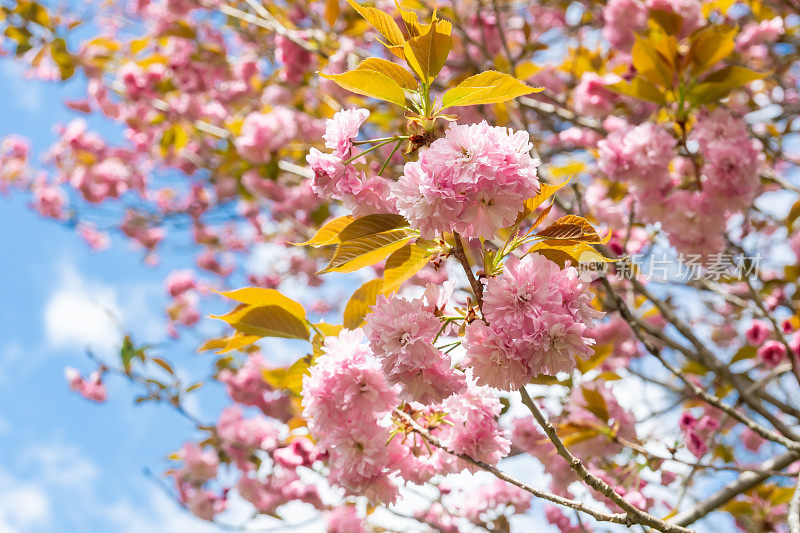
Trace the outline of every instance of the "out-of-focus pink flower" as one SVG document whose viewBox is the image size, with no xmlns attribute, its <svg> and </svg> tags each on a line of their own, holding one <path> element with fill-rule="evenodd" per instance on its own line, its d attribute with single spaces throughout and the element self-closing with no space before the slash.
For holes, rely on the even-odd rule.
<svg viewBox="0 0 800 533">
<path fill-rule="evenodd" d="M 107 394 L 105 386 L 102 380 L 101 372 L 97 371 L 93 372 L 88 379 L 84 379 L 77 370 L 68 366 L 65 370 L 65 376 L 69 384 L 71 390 L 77 392 L 87 399 L 97 402 L 104 402 L 107 398 Z"/>
<path fill-rule="evenodd" d="M 780 342 L 776 340 L 771 340 L 762 345 L 757 352 L 758 358 L 768 367 L 773 368 L 777 366 L 786 359 L 786 347 Z"/>
</svg>

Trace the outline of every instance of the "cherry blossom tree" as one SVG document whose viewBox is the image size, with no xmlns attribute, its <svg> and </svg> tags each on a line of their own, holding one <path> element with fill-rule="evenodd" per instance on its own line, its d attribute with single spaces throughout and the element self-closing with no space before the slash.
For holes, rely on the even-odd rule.
<svg viewBox="0 0 800 533">
<path fill-rule="evenodd" d="M 197 346 L 231 401 L 216 420 L 198 420 L 184 404 L 204 383 L 183 383 L 161 350 L 123 332 L 119 354 L 91 354 L 88 378 L 68 367 L 68 387 L 96 403 L 107 399 L 104 375 L 117 373 L 141 389 L 140 402 L 161 402 L 198 428 L 170 457 L 176 464 L 160 478 L 181 505 L 200 519 L 243 530 L 226 509 L 231 498 L 246 501 L 253 521 L 297 525 L 287 506 L 299 503 L 323 531 L 349 533 L 372 531 L 510 531 L 517 516 L 536 508 L 545 523 L 564 533 L 636 529 L 667 532 L 726 530 L 800 532 L 800 281 L 800 195 L 796 118 L 800 105 L 800 2 L 763 0 L 545 0 L 383 1 L 137 0 L 77 9 L 30 0 L 2 1 L 3 50 L 42 80 L 80 79 L 86 96 L 64 102 L 74 112 L 103 118 L 123 132 L 120 143 L 102 137 L 79 118 L 57 127 L 58 142 L 35 152 L 26 139 L 10 135 L 0 145 L 0 193 L 26 195 L 37 213 L 69 227 L 98 252 L 113 239 L 133 242 L 147 264 L 156 264 L 164 247 L 191 245 L 196 261 L 166 278 L 166 330 L 175 339 L 215 323 L 219 334 Z M 295 350 L 292 364 L 282 365 L 269 356 L 276 341 Z M 253 270 L 253 254 L 266 248 L 278 259 Z M 230 312 L 208 316 L 224 302 Z"/>
</svg>

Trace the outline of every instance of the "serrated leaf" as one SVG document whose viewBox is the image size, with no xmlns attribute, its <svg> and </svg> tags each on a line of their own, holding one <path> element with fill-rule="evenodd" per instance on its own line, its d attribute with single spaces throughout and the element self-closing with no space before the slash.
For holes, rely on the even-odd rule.
<svg viewBox="0 0 800 533">
<path fill-rule="evenodd" d="M 379 278 L 368 281 L 355 291 L 347 303 L 343 315 L 343 323 L 344 327 L 351 330 L 360 327 L 369 311 L 371 306 L 375 304 L 377 297 L 382 291 L 384 287 L 384 280 Z"/>
<path fill-rule="evenodd" d="M 339 242 L 342 242 L 380 233 L 408 226 L 408 222 L 402 215 L 394 214 L 371 214 L 359 218 L 355 220 L 342 229 L 338 235 Z"/>
<path fill-rule="evenodd" d="M 283 307 L 275 305 L 261 306 L 253 306 L 245 305 L 226 315 L 214 317 L 225 321 L 238 331 L 246 335 L 261 337 L 269 337 L 292 338 L 308 340 L 309 336 L 309 329 L 305 322 Z"/>
<path fill-rule="evenodd" d="M 379 58 L 368 58 L 357 67 L 357 70 L 370 70 L 378 72 L 392 79 L 405 89 L 414 91 L 418 89 L 418 82 L 411 73 L 401 66 L 393 62 Z"/>
<path fill-rule="evenodd" d="M 255 307 L 264 306 L 274 306 L 281 307 L 302 321 L 306 319 L 306 313 L 304 307 L 300 304 L 276 290 L 256 287 L 249 287 L 225 292 L 213 291 L 218 294 L 247 305 Z"/>
<path fill-rule="evenodd" d="M 545 237 L 544 243 L 550 245 L 560 245 L 572 243 L 585 242 L 598 243 L 602 241 L 595 229 L 586 219 L 576 215 L 567 215 L 558 219 L 551 225 L 537 233 L 535 237 Z"/>
<path fill-rule="evenodd" d="M 383 292 L 386 293 L 397 290 L 402 283 L 413 276 L 426 265 L 427 265 L 430 259 L 430 252 L 417 243 L 409 243 L 398 249 L 389 256 L 386 261 L 383 274 L 384 282 Z"/>
<path fill-rule="evenodd" d="M 380 33 L 387 40 L 390 45 L 402 45 L 405 41 L 405 37 L 394 19 L 389 15 L 376 8 L 362 6 L 353 0 L 347 0 L 350 5 Z"/>
<path fill-rule="evenodd" d="M 450 24 L 445 21 L 435 19 L 426 32 L 405 42 L 403 48 L 405 58 L 411 68 L 426 84 L 430 84 L 444 66 L 452 45 L 452 38 L 447 30 Z"/>
<path fill-rule="evenodd" d="M 318 247 L 340 243 L 338 236 L 341 230 L 356 219 L 351 216 L 344 216 L 332 220 L 325 223 L 310 240 L 299 243 L 293 243 L 297 246 L 308 245 Z"/>
<path fill-rule="evenodd" d="M 472 105 L 498 103 L 504 102 L 523 95 L 543 91 L 542 87 L 531 87 L 510 75 L 494 71 L 486 71 L 466 79 L 453 88 L 449 90 L 443 95 L 442 102 L 443 108 Z"/>
<path fill-rule="evenodd" d="M 328 74 L 320 73 L 320 76 L 333 81 L 345 89 L 358 94 L 394 103 L 405 108 L 405 95 L 403 89 L 397 82 L 378 71 L 366 69 L 358 70 L 359 69 L 339 74 Z"/>
<path fill-rule="evenodd" d="M 342 242 L 338 246 L 329 264 L 319 273 L 334 272 L 352 272 L 366 266 L 372 265 L 382 260 L 405 244 L 410 239 L 410 235 L 405 228 L 378 234 L 370 235 Z"/>
</svg>

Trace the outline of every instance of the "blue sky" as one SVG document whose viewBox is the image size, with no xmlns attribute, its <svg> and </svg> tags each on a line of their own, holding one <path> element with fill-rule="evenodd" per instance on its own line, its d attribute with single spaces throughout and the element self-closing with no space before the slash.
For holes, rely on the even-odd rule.
<svg viewBox="0 0 800 533">
<path fill-rule="evenodd" d="M 74 232 L 31 211 L 23 194 L 0 197 L 0 249 L 4 250 L 0 292 L 0 456 L 0 533 L 138 531 L 204 531 L 204 526 L 186 516 L 143 475 L 143 466 L 159 473 L 167 466 L 164 457 L 191 435 L 191 426 L 164 407 L 132 405 L 135 391 L 119 379 L 109 378 L 110 400 L 106 405 L 94 405 L 67 390 L 62 369 L 70 364 L 88 372 L 92 367 L 84 352 L 87 345 L 111 360 L 120 334 L 101 309 L 110 308 L 142 343 L 164 339 L 164 306 L 166 302 L 160 283 L 171 268 L 190 265 L 190 257 L 166 252 L 157 268 L 143 266 L 140 253 L 132 252 L 122 240 L 103 253 L 91 253 Z M 65 85 L 22 80 L 19 68 L 7 58 L 0 60 L 0 98 L 4 103 L 0 137 L 13 132 L 32 138 L 35 153 L 47 147 L 54 139 L 53 124 L 67 122 L 76 115 L 62 105 L 63 98 L 76 97 L 81 89 L 79 80 Z M 191 342 L 172 347 L 169 356 L 181 351 L 180 368 L 185 374 L 202 378 L 208 371 L 208 360 L 194 352 Z M 211 407 L 191 406 L 207 419 L 213 417 L 223 392 L 211 390 L 201 395 L 211 401 Z M 114 136 L 113 125 L 91 124 Z"/>
</svg>

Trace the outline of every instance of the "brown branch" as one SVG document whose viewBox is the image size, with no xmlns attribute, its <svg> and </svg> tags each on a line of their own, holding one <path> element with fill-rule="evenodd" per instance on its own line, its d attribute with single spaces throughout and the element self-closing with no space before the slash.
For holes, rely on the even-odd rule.
<svg viewBox="0 0 800 533">
<path fill-rule="evenodd" d="M 790 451 L 764 462 L 759 470 L 764 471 L 744 473 L 737 479 L 688 510 L 679 513 L 670 519 L 670 523 L 682 526 L 687 526 L 702 518 L 742 493 L 755 487 L 771 476 L 770 471 L 783 469 L 800 458 L 800 452 Z"/>
<path fill-rule="evenodd" d="M 581 479 L 589 486 L 605 496 L 618 506 L 623 509 L 630 518 L 631 522 L 651 527 L 659 531 L 673 533 L 690 533 L 687 529 L 677 525 L 671 525 L 630 504 L 608 484 L 588 471 L 581 460 L 574 456 L 565 446 L 557 434 L 556 430 L 536 406 L 528 394 L 524 386 L 520 391 L 523 403 L 530 411 L 555 447 L 557 452 L 570 466 Z"/>
<path fill-rule="evenodd" d="M 540 490 L 505 474 L 496 467 L 482 461 L 477 460 L 467 455 L 458 453 L 449 449 L 435 436 L 415 421 L 411 416 L 400 409 L 395 409 L 394 414 L 432 445 L 449 453 L 479 468 L 492 474 L 498 478 L 514 485 L 537 497 L 584 513 L 599 521 L 629 525 L 636 523 L 625 513 L 610 514 L 597 511 L 576 500 L 569 499 Z M 674 531 L 686 531 L 681 528 Z"/>
<path fill-rule="evenodd" d="M 800 443 L 791 440 L 776 432 L 757 423 L 726 404 L 719 398 L 708 393 L 686 377 L 663 357 L 660 349 L 647 339 L 639 326 L 638 322 L 625 302 L 614 291 L 606 277 L 600 277 L 602 281 L 620 314 L 630 325 L 637 338 L 644 346 L 647 351 L 657 359 L 666 368 L 684 383 L 694 394 L 738 421 L 744 424 L 763 438 L 780 444 L 788 449 L 800 452 Z"/>
<path fill-rule="evenodd" d="M 458 232 L 453 232 L 454 243 L 453 254 L 460 262 L 464 270 L 476 299 L 478 305 L 482 312 L 483 300 L 483 288 L 480 282 L 475 277 L 466 254 L 461 237 Z"/>
</svg>

